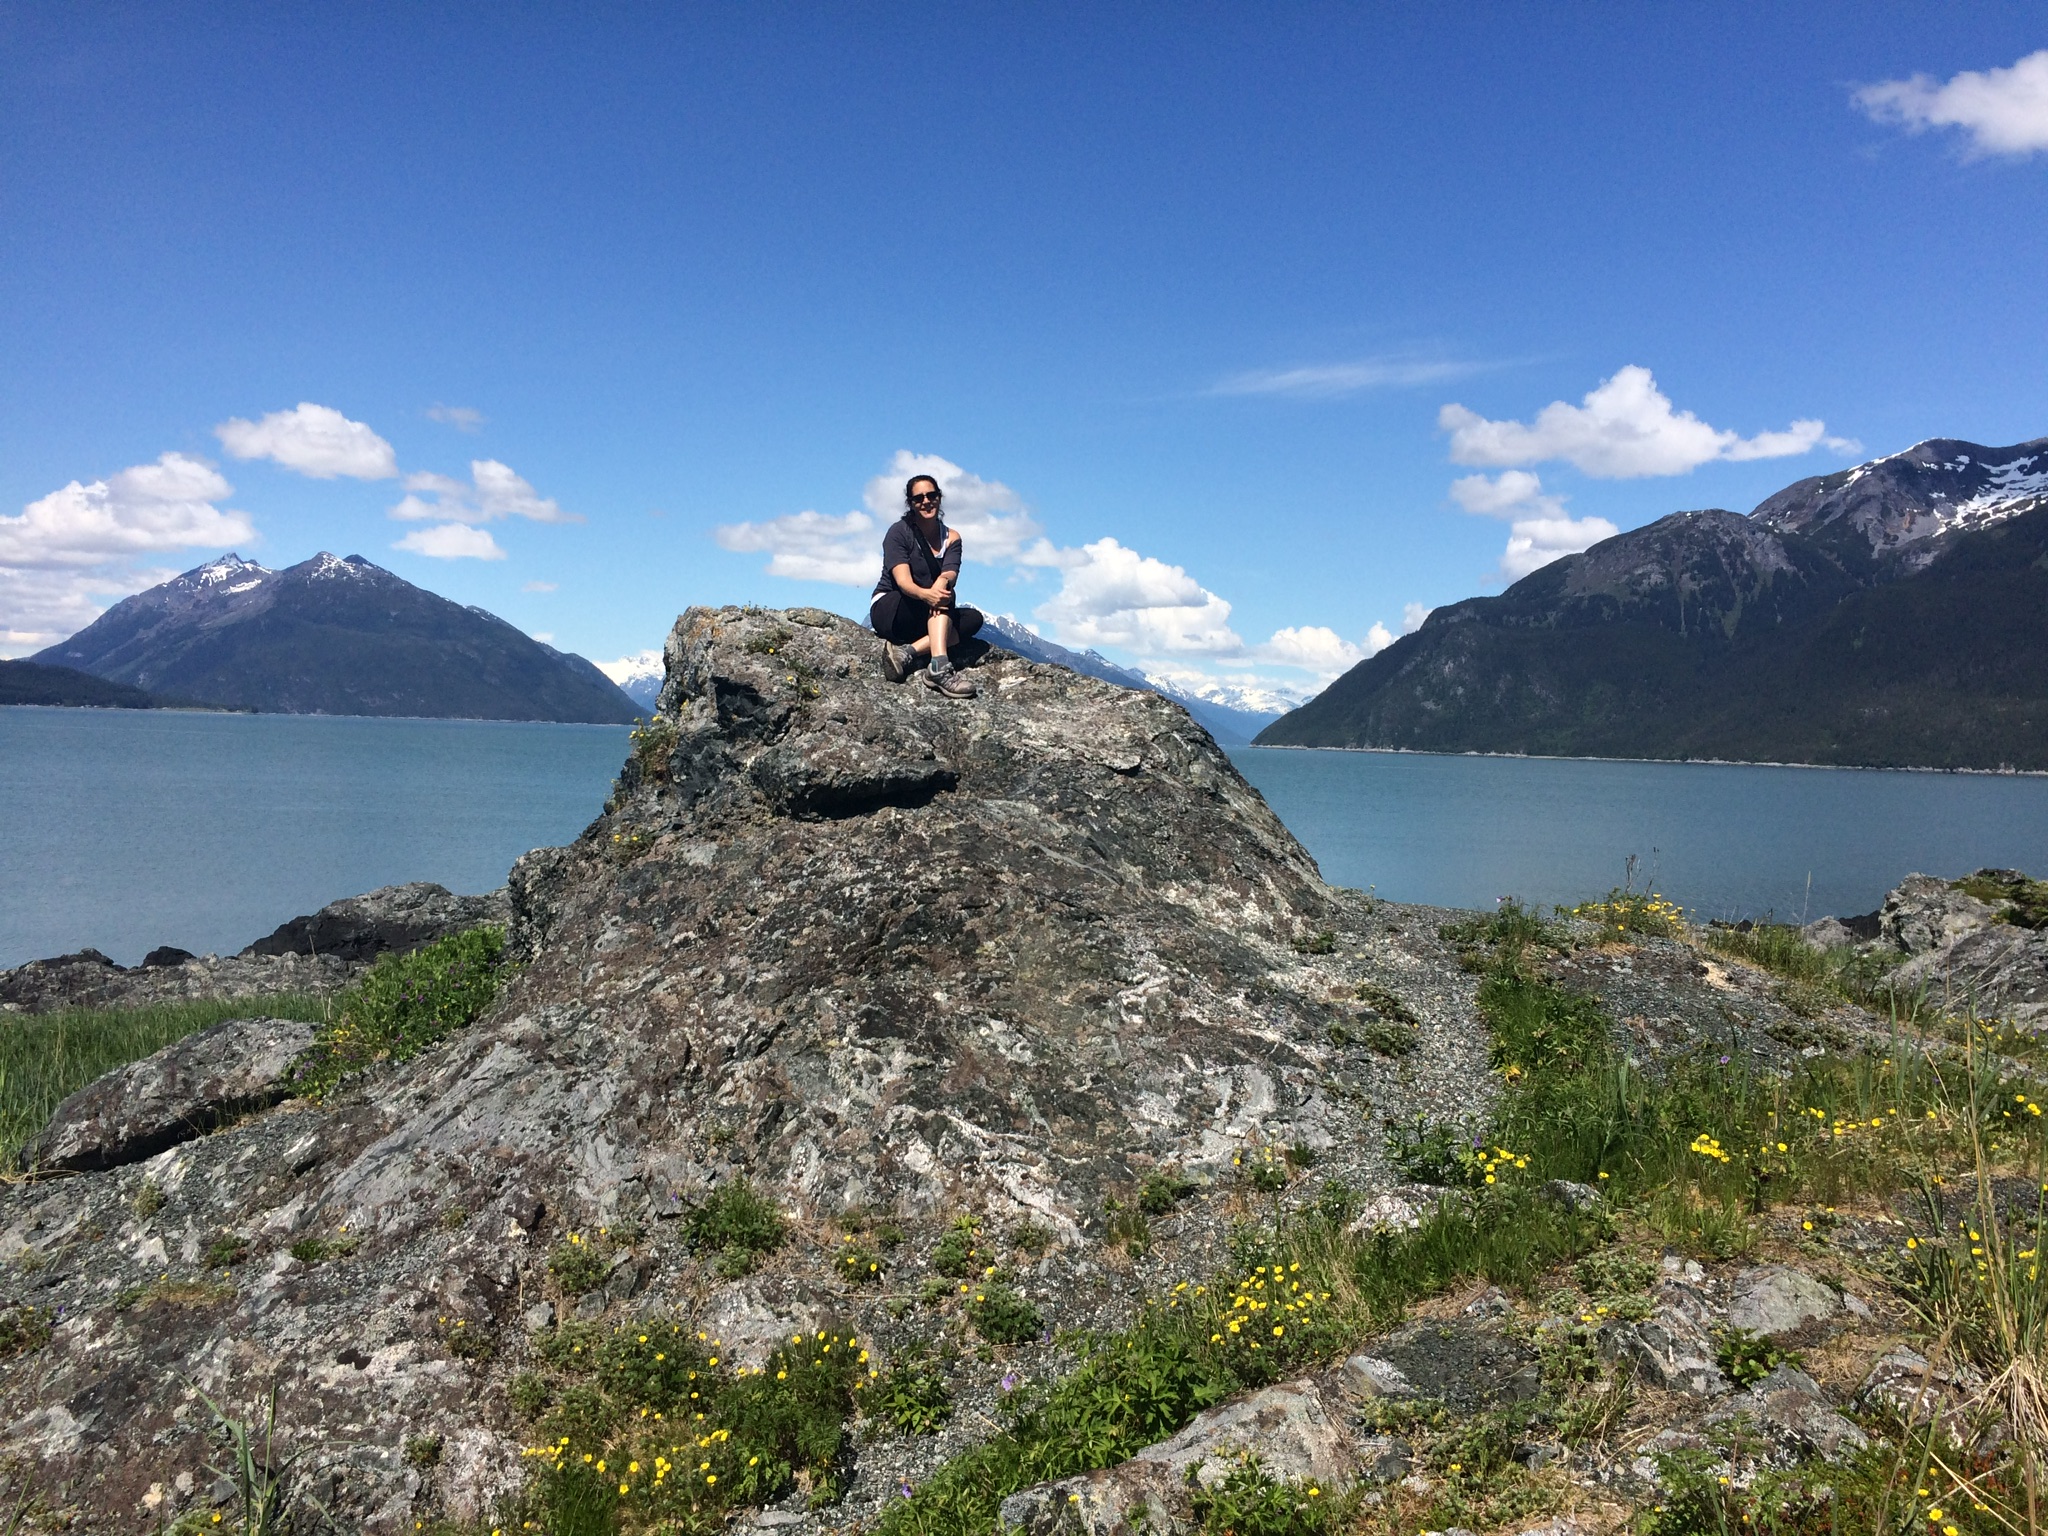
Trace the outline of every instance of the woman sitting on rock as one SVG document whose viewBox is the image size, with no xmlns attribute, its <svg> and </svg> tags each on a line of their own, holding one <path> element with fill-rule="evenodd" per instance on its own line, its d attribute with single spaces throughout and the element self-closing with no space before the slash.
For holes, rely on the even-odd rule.
<svg viewBox="0 0 2048 1536">
<path fill-rule="evenodd" d="M 948 646 L 972 637 L 983 624 L 983 615 L 974 608 L 956 605 L 954 595 L 962 559 L 960 534 L 947 528 L 941 517 L 943 494 L 933 477 L 919 474 L 906 483 L 904 516 L 885 533 L 881 576 L 871 600 L 871 621 L 874 631 L 885 640 L 884 669 L 892 681 L 902 682 L 923 661 L 929 660 L 925 683 L 948 698 L 973 698 L 977 687 L 953 666 Z"/>
</svg>

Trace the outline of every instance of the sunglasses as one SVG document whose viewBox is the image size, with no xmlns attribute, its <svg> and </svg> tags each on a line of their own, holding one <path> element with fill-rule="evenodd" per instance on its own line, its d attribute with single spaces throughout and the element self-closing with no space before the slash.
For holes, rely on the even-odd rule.
<svg viewBox="0 0 2048 1536">
<path fill-rule="evenodd" d="M 936 491 L 917 493 L 909 497 L 910 506 L 935 505 L 940 504 L 943 499 L 942 494 Z"/>
</svg>

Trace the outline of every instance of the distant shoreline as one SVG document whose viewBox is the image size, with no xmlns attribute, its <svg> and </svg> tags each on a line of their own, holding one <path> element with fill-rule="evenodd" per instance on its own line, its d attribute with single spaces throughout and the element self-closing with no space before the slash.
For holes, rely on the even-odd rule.
<svg viewBox="0 0 2048 1536">
<path fill-rule="evenodd" d="M 21 704 L 0 704 L 0 709 L 80 711 L 147 716 L 173 714 L 222 715 L 301 720 L 371 720 L 452 723 L 570 726 L 627 731 L 634 729 L 632 722 L 574 721 L 527 718 L 396 715 L 361 715 L 320 712 L 290 712 L 241 707 L 198 705 L 154 706 L 90 705 Z"/>
<path fill-rule="evenodd" d="M 1451 752 L 1422 749 L 1345 746 L 1307 746 L 1290 743 L 1259 744 L 1255 742 L 1243 744 L 1246 750 L 1272 751 L 1329 752 L 1437 757 L 1465 757 L 1516 760 L 1693 766 L 1767 767 L 1824 771 L 1966 775 L 1997 777 L 2048 777 L 2048 770 L 1995 768 L 1838 764 L 1726 759 L 1682 759 L 1478 751 Z"/>
</svg>

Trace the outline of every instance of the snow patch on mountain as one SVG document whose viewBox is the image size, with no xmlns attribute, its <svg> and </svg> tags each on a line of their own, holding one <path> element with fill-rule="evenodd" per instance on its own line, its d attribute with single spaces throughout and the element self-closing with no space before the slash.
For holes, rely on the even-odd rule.
<svg viewBox="0 0 2048 1536">
<path fill-rule="evenodd" d="M 652 648 L 613 660 L 595 662 L 596 667 L 638 704 L 653 709 L 666 676 L 662 649 Z"/>
</svg>

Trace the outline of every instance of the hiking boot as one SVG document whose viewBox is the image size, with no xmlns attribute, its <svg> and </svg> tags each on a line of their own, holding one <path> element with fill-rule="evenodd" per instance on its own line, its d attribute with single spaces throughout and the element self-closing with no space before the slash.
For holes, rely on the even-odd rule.
<svg viewBox="0 0 2048 1536">
<path fill-rule="evenodd" d="M 885 643 L 884 662 L 885 675 L 894 683 L 903 683 L 916 664 L 917 654 L 911 646 Z"/>
<path fill-rule="evenodd" d="M 976 697 L 978 690 L 973 681 L 962 675 L 956 667 L 943 673 L 928 671 L 923 678 L 927 686 L 949 698 L 968 699 Z"/>
</svg>

